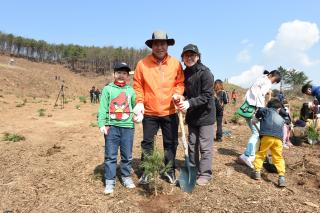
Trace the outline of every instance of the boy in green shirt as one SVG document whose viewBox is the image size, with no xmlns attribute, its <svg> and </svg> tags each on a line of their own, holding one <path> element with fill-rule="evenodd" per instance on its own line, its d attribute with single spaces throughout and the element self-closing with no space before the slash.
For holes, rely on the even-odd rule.
<svg viewBox="0 0 320 213">
<path fill-rule="evenodd" d="M 132 87 L 126 83 L 128 80 L 130 68 L 126 63 L 117 63 L 114 68 L 114 81 L 103 88 L 98 115 L 98 125 L 105 138 L 105 160 L 104 164 L 105 172 L 105 188 L 104 193 L 109 194 L 113 193 L 115 185 L 118 147 L 120 146 L 121 159 L 120 166 L 122 183 L 127 188 L 136 188 L 131 177 L 131 170 L 132 154 L 134 130 L 134 124 L 132 119 L 136 96 Z"/>
</svg>

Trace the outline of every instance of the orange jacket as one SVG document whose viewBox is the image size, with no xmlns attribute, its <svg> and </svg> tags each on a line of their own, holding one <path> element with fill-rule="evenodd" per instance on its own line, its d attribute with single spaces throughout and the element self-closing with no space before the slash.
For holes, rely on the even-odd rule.
<svg viewBox="0 0 320 213">
<path fill-rule="evenodd" d="M 143 103 L 145 108 L 145 114 L 155 116 L 165 116 L 170 115 L 175 113 L 175 109 L 174 105 L 172 101 L 172 95 L 176 93 L 182 95 L 184 91 L 184 76 L 181 64 L 178 60 L 168 55 L 159 64 L 152 54 L 150 54 L 138 62 L 135 71 L 133 79 L 133 87 L 136 93 L 136 103 Z"/>
</svg>

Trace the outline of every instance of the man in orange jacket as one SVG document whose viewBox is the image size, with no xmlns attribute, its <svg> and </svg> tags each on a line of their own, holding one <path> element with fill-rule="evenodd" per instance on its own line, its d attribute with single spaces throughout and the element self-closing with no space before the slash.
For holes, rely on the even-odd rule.
<svg viewBox="0 0 320 213">
<path fill-rule="evenodd" d="M 148 154 L 152 153 L 154 146 L 154 138 L 160 126 L 162 131 L 165 156 L 165 163 L 167 166 L 170 162 L 171 168 L 165 175 L 166 178 L 169 183 L 175 184 L 176 180 L 175 173 L 175 159 L 178 142 L 178 118 L 174 104 L 172 100 L 176 99 L 182 95 L 184 91 L 184 77 L 181 64 L 177 59 L 168 55 L 168 46 L 174 45 L 175 41 L 174 39 L 169 39 L 165 32 L 156 31 L 152 34 L 152 38 L 146 41 L 145 44 L 152 49 L 152 53 L 139 61 L 136 67 L 133 79 L 133 84 L 136 94 L 136 106 L 134 107 L 135 121 L 143 123 L 143 140 L 141 143 L 142 151 L 143 151 L 141 159 L 143 161 L 144 157 L 144 153 Z M 140 184 L 148 184 L 148 178 L 144 173 L 139 180 Z"/>
</svg>

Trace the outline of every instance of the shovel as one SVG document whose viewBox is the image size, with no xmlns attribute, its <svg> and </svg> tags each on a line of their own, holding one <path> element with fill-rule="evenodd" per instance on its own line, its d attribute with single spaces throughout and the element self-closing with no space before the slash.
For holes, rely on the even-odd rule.
<svg viewBox="0 0 320 213">
<path fill-rule="evenodd" d="M 180 170 L 179 183 L 181 189 L 185 192 L 191 193 L 196 183 L 197 171 L 196 167 L 192 166 L 190 166 L 190 161 L 188 153 L 188 147 L 187 143 L 186 138 L 184 127 L 182 112 L 180 111 L 178 111 L 179 120 L 179 124 L 181 129 L 182 135 L 182 142 L 184 150 L 185 156 L 184 166 L 182 166 Z"/>
</svg>

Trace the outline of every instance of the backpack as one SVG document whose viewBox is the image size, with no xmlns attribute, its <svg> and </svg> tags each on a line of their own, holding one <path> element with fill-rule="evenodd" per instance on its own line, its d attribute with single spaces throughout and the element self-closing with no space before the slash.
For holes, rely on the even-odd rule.
<svg viewBox="0 0 320 213">
<path fill-rule="evenodd" d="M 230 98 L 229 97 L 229 93 L 227 92 L 225 92 L 226 96 L 226 103 L 225 104 L 229 103 Z"/>
<path fill-rule="evenodd" d="M 224 105 L 228 103 L 227 94 L 224 90 L 220 90 L 222 91 L 218 92 L 218 94 L 216 94 L 215 103 L 217 113 L 218 112 L 222 112 L 224 109 Z"/>
</svg>

